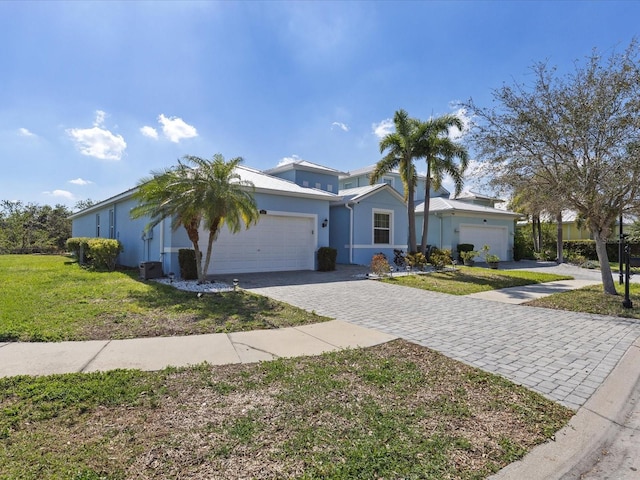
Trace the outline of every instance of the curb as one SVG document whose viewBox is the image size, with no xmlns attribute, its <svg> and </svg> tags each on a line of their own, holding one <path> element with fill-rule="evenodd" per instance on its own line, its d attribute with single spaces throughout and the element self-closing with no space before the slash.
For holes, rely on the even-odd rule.
<svg viewBox="0 0 640 480">
<path fill-rule="evenodd" d="M 603 448 L 614 440 L 620 426 L 633 406 L 629 401 L 635 387 L 640 381 L 640 337 L 629 348 L 610 375 L 592 396 L 578 411 L 566 426 L 557 433 L 554 439 L 536 447 L 521 460 L 507 466 L 489 478 L 493 480 L 519 480 L 525 478 L 529 480 L 578 479 L 595 464 Z"/>
</svg>

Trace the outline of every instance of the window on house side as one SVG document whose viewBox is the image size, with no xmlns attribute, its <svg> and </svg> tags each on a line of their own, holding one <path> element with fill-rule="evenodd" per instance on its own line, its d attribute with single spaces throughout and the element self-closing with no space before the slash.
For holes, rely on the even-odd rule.
<svg viewBox="0 0 640 480">
<path fill-rule="evenodd" d="M 353 188 L 353 183 L 351 182 L 346 182 L 348 183 L 344 183 L 344 189 L 349 189 Z"/>
<path fill-rule="evenodd" d="M 393 178 L 389 177 L 383 177 L 382 182 L 390 186 L 393 186 Z"/>
<path fill-rule="evenodd" d="M 109 238 L 114 240 L 115 236 L 115 219 L 114 210 L 112 209 L 110 210 L 109 211 Z"/>
<path fill-rule="evenodd" d="M 305 187 L 309 187 L 309 182 L 305 180 L 302 182 L 302 186 Z"/>
<path fill-rule="evenodd" d="M 333 188 L 332 184 L 327 184 L 327 191 L 329 192 L 333 192 Z"/>
<path fill-rule="evenodd" d="M 96 237 L 99 238 L 100 236 L 100 214 L 96 214 Z"/>
<path fill-rule="evenodd" d="M 315 183 L 315 188 L 317 189 L 321 189 L 321 183 Z"/>
<path fill-rule="evenodd" d="M 374 244 L 390 244 L 390 219 L 391 215 L 388 213 L 374 213 L 374 224 L 373 228 L 374 240 Z"/>
</svg>

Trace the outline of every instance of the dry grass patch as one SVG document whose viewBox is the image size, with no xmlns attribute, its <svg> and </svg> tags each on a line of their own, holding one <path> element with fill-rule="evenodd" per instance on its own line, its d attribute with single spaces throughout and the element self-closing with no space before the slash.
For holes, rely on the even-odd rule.
<svg viewBox="0 0 640 480">
<path fill-rule="evenodd" d="M 34 378 L 20 377 L 0 380 L 0 471 L 8 478 L 74 478 L 78 479 L 169 478 L 434 478 L 482 479 L 523 455 L 533 446 L 545 441 L 567 422 L 573 412 L 509 381 L 456 362 L 425 348 L 400 340 L 371 348 L 337 352 L 320 356 L 279 360 L 250 365 L 207 366 L 151 373 L 123 371 Z"/>
</svg>

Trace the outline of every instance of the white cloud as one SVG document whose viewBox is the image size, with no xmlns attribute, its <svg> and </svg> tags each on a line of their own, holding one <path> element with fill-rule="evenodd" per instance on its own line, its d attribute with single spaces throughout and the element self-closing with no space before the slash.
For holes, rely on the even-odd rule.
<svg viewBox="0 0 640 480">
<path fill-rule="evenodd" d="M 333 122 L 332 125 L 332 130 L 334 126 L 339 128 L 345 132 L 347 132 L 349 131 L 349 127 L 345 124 L 340 122 Z"/>
<path fill-rule="evenodd" d="M 55 197 L 62 198 L 69 200 L 73 200 L 75 199 L 74 195 L 70 192 L 69 191 L 56 189 L 51 192 L 47 191 L 43 192 L 43 194 Z"/>
<path fill-rule="evenodd" d="M 92 181 L 81 179 L 83 178 L 76 178 L 78 179 L 69 180 L 68 184 L 69 183 L 76 185 L 83 186 L 88 185 L 93 183 Z"/>
<path fill-rule="evenodd" d="M 120 160 L 125 150 L 127 145 L 124 139 L 121 135 L 116 135 L 103 127 L 104 120 L 106 115 L 105 112 L 98 110 L 96 113 L 96 119 L 92 128 L 82 129 L 75 128 L 67 130 L 68 135 L 73 139 L 77 148 L 81 154 L 105 160 Z"/>
<path fill-rule="evenodd" d="M 376 124 L 376 123 L 372 124 L 372 129 L 374 134 L 379 138 L 383 138 L 388 134 L 394 131 L 394 124 L 392 119 L 388 118 Z"/>
<path fill-rule="evenodd" d="M 302 160 L 302 158 L 295 154 L 290 157 L 286 157 L 282 158 L 278 164 L 278 166 L 286 165 L 287 164 L 297 162 Z"/>
<path fill-rule="evenodd" d="M 18 133 L 21 136 L 30 137 L 34 137 L 37 136 L 26 128 L 19 128 Z"/>
<path fill-rule="evenodd" d="M 449 129 L 448 135 L 451 140 L 458 140 L 464 136 L 470 129 L 472 125 L 472 117 L 468 113 L 466 109 L 461 107 L 456 111 L 452 113 L 455 115 L 462 121 L 463 125 L 463 130 L 461 131 L 455 127 Z"/>
<path fill-rule="evenodd" d="M 162 113 L 158 118 L 159 123 L 162 125 L 162 129 L 164 134 L 171 142 L 178 143 L 183 139 L 188 138 L 192 138 L 198 136 L 196 128 L 188 124 L 178 117 L 167 117 Z"/>
<path fill-rule="evenodd" d="M 144 126 L 140 128 L 140 131 L 144 136 L 158 140 L 158 133 L 156 129 L 150 126 Z"/>
</svg>

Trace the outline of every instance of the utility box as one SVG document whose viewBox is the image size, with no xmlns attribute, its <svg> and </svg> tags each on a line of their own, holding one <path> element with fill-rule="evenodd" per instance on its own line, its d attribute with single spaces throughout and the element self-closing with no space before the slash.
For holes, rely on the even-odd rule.
<svg viewBox="0 0 640 480">
<path fill-rule="evenodd" d="M 150 279 L 159 278 L 163 276 L 162 267 L 162 263 L 158 261 L 148 261 L 140 263 L 140 278 L 146 280 Z"/>
</svg>

